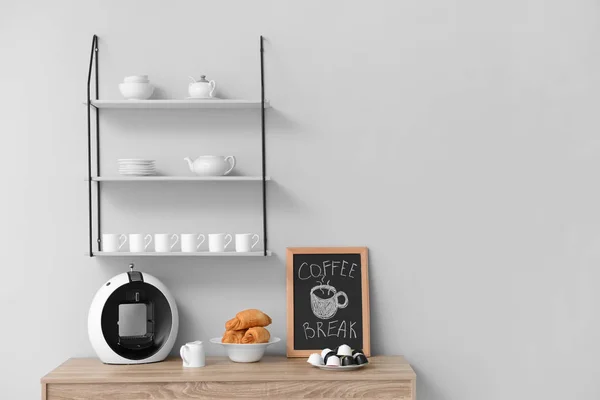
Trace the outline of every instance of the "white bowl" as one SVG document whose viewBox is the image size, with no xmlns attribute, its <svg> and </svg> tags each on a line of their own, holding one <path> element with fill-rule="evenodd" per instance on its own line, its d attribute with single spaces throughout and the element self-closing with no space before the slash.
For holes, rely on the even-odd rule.
<svg viewBox="0 0 600 400">
<path fill-rule="evenodd" d="M 154 88 L 151 84 L 147 83 L 131 82 L 126 83 L 119 83 L 119 89 L 121 93 L 126 99 L 130 99 L 143 100 L 150 98 L 153 93 Z"/>
<path fill-rule="evenodd" d="M 129 76 L 124 78 L 124 82 L 127 83 L 136 82 L 147 83 L 149 82 L 148 75 L 138 75 L 136 76 Z"/>
<path fill-rule="evenodd" d="M 250 363 L 259 361 L 263 356 L 267 347 L 272 344 L 279 342 L 281 339 L 277 337 L 271 337 L 268 343 L 252 344 L 236 344 L 222 343 L 220 338 L 216 338 L 210 339 L 210 343 L 222 345 L 225 349 L 228 356 L 231 361 L 241 363 Z"/>
</svg>

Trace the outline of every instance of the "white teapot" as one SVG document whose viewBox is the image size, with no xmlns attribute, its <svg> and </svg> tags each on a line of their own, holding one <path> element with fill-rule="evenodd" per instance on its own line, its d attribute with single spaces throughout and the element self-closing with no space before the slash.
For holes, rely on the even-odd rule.
<svg viewBox="0 0 600 400">
<path fill-rule="evenodd" d="M 202 75 L 200 80 L 196 81 L 191 75 L 190 78 L 193 82 L 190 83 L 188 88 L 189 96 L 193 98 L 212 98 L 216 88 L 216 82 L 213 80 L 210 81 L 206 80 L 206 76 Z"/>
<path fill-rule="evenodd" d="M 193 161 L 188 157 L 183 159 L 188 162 L 189 167 L 191 171 L 200 176 L 222 176 L 227 175 L 232 171 L 236 164 L 236 160 L 234 156 L 200 156 Z"/>
</svg>

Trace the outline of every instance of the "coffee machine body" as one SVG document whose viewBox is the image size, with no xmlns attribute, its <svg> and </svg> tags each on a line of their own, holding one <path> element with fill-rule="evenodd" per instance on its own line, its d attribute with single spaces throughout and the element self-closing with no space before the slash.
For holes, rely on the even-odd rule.
<svg viewBox="0 0 600 400">
<path fill-rule="evenodd" d="M 138 364 L 162 361 L 168 356 L 176 340 L 179 320 L 177 307 L 174 299 L 164 285 L 153 276 L 136 271 L 131 271 L 113 277 L 100 288 L 93 299 L 88 316 L 88 331 L 90 342 L 101 361 L 108 364 Z"/>
</svg>

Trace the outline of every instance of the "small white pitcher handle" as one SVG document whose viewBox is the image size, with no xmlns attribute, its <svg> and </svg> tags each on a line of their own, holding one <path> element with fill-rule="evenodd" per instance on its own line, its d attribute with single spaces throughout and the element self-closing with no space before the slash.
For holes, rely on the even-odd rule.
<svg viewBox="0 0 600 400">
<path fill-rule="evenodd" d="M 215 93 L 216 86 L 216 82 L 213 80 L 212 79 L 209 83 L 209 84 L 211 87 L 212 88 L 209 94 L 209 97 L 213 97 L 214 91 Z"/>
<path fill-rule="evenodd" d="M 229 238 L 229 241 L 226 241 L 225 246 L 224 244 L 224 249 L 228 247 L 227 246 L 231 243 L 232 239 L 232 235 L 230 234 L 226 234 L 225 237 L 225 239 Z"/>
<path fill-rule="evenodd" d="M 204 234 L 200 234 L 197 236 L 197 240 L 203 239 L 197 244 L 196 249 L 199 249 L 204 242 L 205 242 L 206 238 Z"/>
<path fill-rule="evenodd" d="M 175 245 L 179 242 L 179 238 L 177 234 L 173 234 L 171 237 L 171 240 L 175 239 L 175 241 L 171 244 L 170 249 L 173 249 Z"/>
<path fill-rule="evenodd" d="M 184 365 L 189 365 L 189 363 L 185 356 L 185 350 L 187 349 L 187 345 L 182 345 L 180 349 L 180 355 L 184 363 Z"/>
<path fill-rule="evenodd" d="M 233 156 L 227 156 L 224 160 L 229 162 L 231 166 L 224 174 L 225 175 L 227 175 L 232 171 L 236 164 L 236 158 Z"/>
<path fill-rule="evenodd" d="M 153 240 L 152 235 L 148 234 L 144 237 L 145 246 L 144 244 L 144 250 L 145 250 L 149 247 Z"/>
<path fill-rule="evenodd" d="M 125 234 L 121 234 L 119 237 L 120 243 L 118 247 L 118 251 L 119 250 L 124 246 L 127 241 L 127 236 Z"/>
<path fill-rule="evenodd" d="M 257 245 L 260 240 L 260 238 L 258 234 L 255 234 L 251 237 L 254 239 L 255 237 L 255 241 L 252 245 L 251 248 L 253 248 Z"/>
</svg>

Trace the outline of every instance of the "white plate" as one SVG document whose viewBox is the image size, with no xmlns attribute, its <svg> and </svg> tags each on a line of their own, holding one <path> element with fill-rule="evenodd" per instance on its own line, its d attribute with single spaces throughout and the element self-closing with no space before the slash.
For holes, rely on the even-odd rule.
<svg viewBox="0 0 600 400">
<path fill-rule="evenodd" d="M 201 98 L 193 97 L 188 97 L 185 99 L 192 100 L 221 100 L 220 98 L 216 97 Z"/>
<path fill-rule="evenodd" d="M 337 371 L 346 371 L 355 370 L 364 367 L 368 365 L 368 363 L 366 364 L 359 365 L 339 366 L 315 365 L 317 367 L 324 370 Z"/>
<path fill-rule="evenodd" d="M 149 164 L 133 163 L 120 163 L 117 165 L 127 167 L 143 167 L 148 168 L 153 167 L 156 165 L 153 163 Z"/>
<path fill-rule="evenodd" d="M 118 159 L 118 161 L 122 161 L 139 162 L 153 162 L 156 160 L 150 159 Z"/>
<path fill-rule="evenodd" d="M 127 166 L 153 166 L 156 164 L 154 163 L 145 163 L 127 162 L 119 162 L 118 165 Z"/>
</svg>

